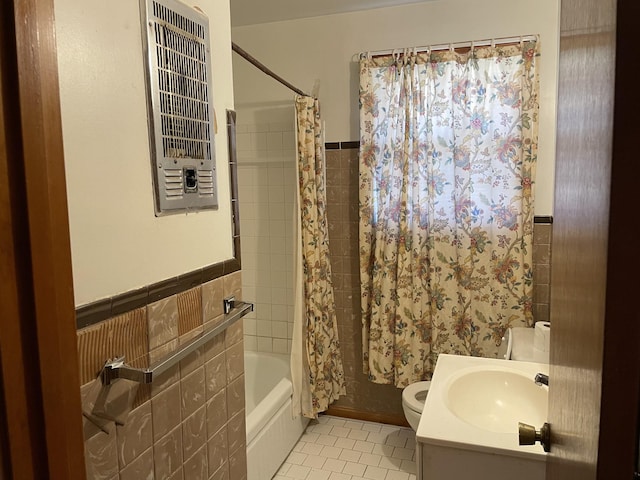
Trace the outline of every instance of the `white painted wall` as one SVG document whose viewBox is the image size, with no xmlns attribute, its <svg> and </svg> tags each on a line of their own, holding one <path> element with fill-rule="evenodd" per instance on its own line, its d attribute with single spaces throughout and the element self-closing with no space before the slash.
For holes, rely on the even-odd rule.
<svg viewBox="0 0 640 480">
<path fill-rule="evenodd" d="M 233 109 L 233 94 L 229 0 L 193 0 L 209 17 L 212 47 L 214 104 L 219 126 L 215 140 L 218 178 L 219 210 L 155 218 L 148 135 L 145 85 L 139 5 L 137 0 L 55 0 L 55 7 L 61 102 L 74 282 L 75 302 L 77 306 L 179 275 L 232 257 L 231 218 L 225 109 Z"/>
<path fill-rule="evenodd" d="M 359 52 L 523 35 L 539 34 L 541 39 L 540 76 L 541 103 L 540 108 L 539 157 L 536 182 L 536 215 L 549 215 L 553 214 L 557 78 L 559 31 L 559 0 L 441 0 L 387 8 L 233 28 L 233 41 L 278 74 L 304 91 L 311 93 L 315 83 L 319 82 L 319 97 L 326 126 L 326 142 L 359 140 L 358 113 L 358 77 L 357 56 Z M 274 106 L 281 106 L 283 101 L 292 99 L 294 94 L 235 54 L 233 58 L 236 107 L 243 112 L 247 123 L 264 124 L 266 113 Z"/>
</svg>

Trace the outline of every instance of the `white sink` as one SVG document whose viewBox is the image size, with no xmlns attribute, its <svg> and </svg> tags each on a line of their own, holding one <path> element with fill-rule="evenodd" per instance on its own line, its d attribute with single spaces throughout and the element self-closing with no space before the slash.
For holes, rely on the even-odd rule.
<svg viewBox="0 0 640 480">
<path fill-rule="evenodd" d="M 538 429 L 547 421 L 548 386 L 535 385 L 534 379 L 537 373 L 548 374 L 548 364 L 543 364 L 441 354 L 438 359 L 419 425 L 416 432 L 419 478 L 434 480 L 466 479 L 471 471 L 475 480 L 544 480 L 547 454 L 541 445 L 520 446 L 518 439 L 518 422 L 528 423 Z"/>
<path fill-rule="evenodd" d="M 538 428 L 547 420 L 548 389 L 535 384 L 532 377 L 516 370 L 510 370 L 506 364 L 500 368 L 488 365 L 472 367 L 453 375 L 448 384 L 445 403 L 451 412 L 463 421 L 482 429 L 499 433 L 507 433 L 517 431 L 518 422 L 528 423 Z"/>
</svg>

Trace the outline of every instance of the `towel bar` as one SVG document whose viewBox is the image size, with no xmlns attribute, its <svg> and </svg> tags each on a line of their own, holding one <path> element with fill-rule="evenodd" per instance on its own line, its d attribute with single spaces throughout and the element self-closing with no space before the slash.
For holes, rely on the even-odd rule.
<svg viewBox="0 0 640 480">
<path fill-rule="evenodd" d="M 109 385 L 113 380 L 121 378 L 130 380 L 145 384 L 150 384 L 159 375 L 163 373 L 193 352 L 207 343 L 234 323 L 249 313 L 253 311 L 254 307 L 253 303 L 237 301 L 232 301 L 233 308 L 226 314 L 223 322 L 211 329 L 206 331 L 188 343 L 184 345 L 178 350 L 170 354 L 151 368 L 143 369 L 135 368 L 125 364 L 125 357 L 120 357 L 106 362 L 100 374 L 101 380 L 103 385 Z"/>
</svg>

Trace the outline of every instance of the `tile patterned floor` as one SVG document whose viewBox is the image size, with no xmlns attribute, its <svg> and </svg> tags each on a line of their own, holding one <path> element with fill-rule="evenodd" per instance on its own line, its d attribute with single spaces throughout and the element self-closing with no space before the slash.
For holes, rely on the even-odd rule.
<svg viewBox="0 0 640 480">
<path fill-rule="evenodd" d="M 311 422 L 305 432 L 272 480 L 416 480 L 415 447 L 415 434 L 412 429 L 376 423 L 353 420 L 323 415 L 316 421 Z"/>
</svg>

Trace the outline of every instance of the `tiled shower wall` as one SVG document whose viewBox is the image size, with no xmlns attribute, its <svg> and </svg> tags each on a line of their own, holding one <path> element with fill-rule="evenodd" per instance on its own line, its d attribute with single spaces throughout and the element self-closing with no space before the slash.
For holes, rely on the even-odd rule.
<svg viewBox="0 0 640 480">
<path fill-rule="evenodd" d="M 333 405 L 346 413 L 352 412 L 382 415 L 384 420 L 402 422 L 404 418 L 401 400 L 401 390 L 392 386 L 374 384 L 368 381 L 362 371 L 362 345 L 358 243 L 358 148 L 330 149 L 326 150 L 329 236 L 339 335 L 347 385 L 347 395 L 341 398 Z M 534 225 L 534 317 L 536 321 L 549 319 L 551 245 L 551 223 Z"/>
<path fill-rule="evenodd" d="M 131 411 L 123 425 L 117 425 L 112 421 L 101 422 L 101 429 L 86 417 L 83 418 L 87 478 L 93 480 L 138 480 L 142 479 L 201 480 L 246 479 L 246 438 L 245 427 L 243 341 L 242 322 L 238 321 L 206 345 L 154 380 L 153 384 L 139 387 Z M 223 320 L 223 298 L 231 296 L 242 299 L 241 274 L 236 272 L 78 331 L 78 349 L 84 409 L 97 374 L 107 359 L 125 354 L 128 364 L 140 368 L 147 367 L 206 329 L 213 327 Z"/>
<path fill-rule="evenodd" d="M 244 319 L 245 337 L 245 346 L 247 350 L 283 353 L 290 353 L 293 327 L 293 249 L 294 201 L 296 193 L 295 144 L 293 117 L 290 123 L 242 124 L 242 111 L 238 111 L 237 150 L 241 241 L 241 250 L 243 266 L 243 291 L 246 297 L 255 299 L 255 311 Z"/>
<path fill-rule="evenodd" d="M 327 213 L 329 228 L 330 256 L 331 260 L 339 337 L 347 390 L 347 394 L 332 405 L 348 412 L 382 415 L 384 420 L 401 424 L 404 418 L 401 400 L 401 391 L 393 386 L 376 384 L 368 381 L 362 370 L 362 338 L 360 304 L 360 285 L 358 243 L 358 148 L 326 150 L 327 178 Z"/>
<path fill-rule="evenodd" d="M 535 321 L 550 321 L 550 296 L 551 288 L 550 284 L 551 274 L 551 251 L 552 223 L 534 223 L 533 245 L 533 273 L 534 277 L 533 314 Z"/>
</svg>

